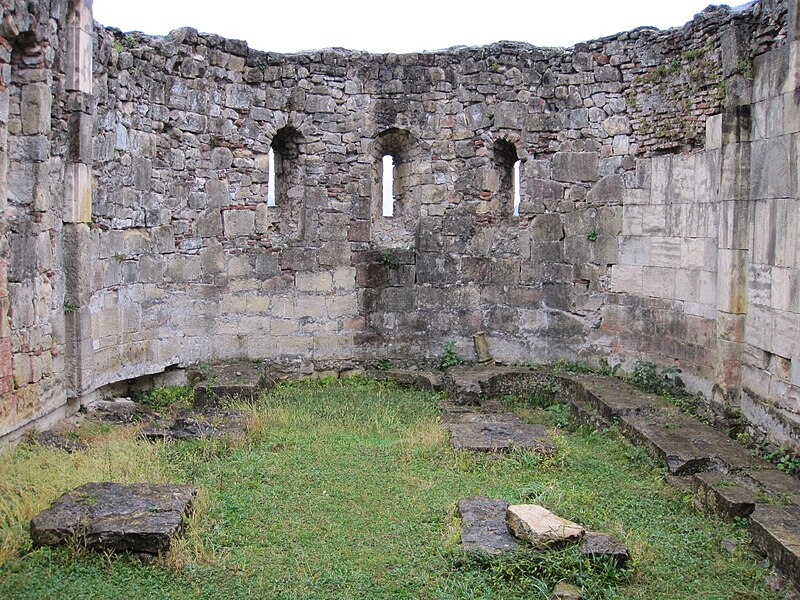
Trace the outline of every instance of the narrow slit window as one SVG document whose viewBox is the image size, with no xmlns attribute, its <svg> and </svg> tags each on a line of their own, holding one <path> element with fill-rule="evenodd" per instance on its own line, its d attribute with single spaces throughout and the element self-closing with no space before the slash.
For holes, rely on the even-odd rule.
<svg viewBox="0 0 800 600">
<path fill-rule="evenodd" d="M 512 176 L 513 184 L 513 191 L 514 195 L 513 200 L 513 216 L 519 216 L 520 212 L 521 194 L 520 189 L 521 183 L 521 179 L 520 175 L 521 171 L 521 160 L 514 161 Z"/>
<path fill-rule="evenodd" d="M 276 188 L 275 165 L 274 149 L 270 148 L 268 154 L 268 180 L 267 203 L 268 208 L 276 206 Z"/>
<path fill-rule="evenodd" d="M 382 214 L 386 217 L 391 217 L 394 213 L 394 161 L 392 155 L 384 155 L 382 159 Z"/>
</svg>

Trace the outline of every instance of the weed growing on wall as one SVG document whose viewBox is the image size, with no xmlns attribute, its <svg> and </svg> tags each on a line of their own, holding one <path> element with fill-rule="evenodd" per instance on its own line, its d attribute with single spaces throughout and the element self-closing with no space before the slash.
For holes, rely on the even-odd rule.
<svg viewBox="0 0 800 600">
<path fill-rule="evenodd" d="M 440 358 L 440 367 L 445 369 L 460 365 L 464 363 L 464 360 L 459 356 L 455 350 L 455 342 L 449 341 L 444 344 L 442 354 Z"/>
</svg>

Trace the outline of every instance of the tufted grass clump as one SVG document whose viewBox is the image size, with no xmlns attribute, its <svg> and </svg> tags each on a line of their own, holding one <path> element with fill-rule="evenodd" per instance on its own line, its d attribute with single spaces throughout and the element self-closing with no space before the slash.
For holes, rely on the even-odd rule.
<svg viewBox="0 0 800 600">
<path fill-rule="evenodd" d="M 581 586 L 585 599 L 775 598 L 763 585 L 764 570 L 750 549 L 746 529 L 695 511 L 689 498 L 661 482 L 665 471 L 615 433 L 561 428 L 559 415 L 545 407 L 517 406 L 524 418 L 548 426 L 558 453 L 544 458 L 521 450 L 498 456 L 450 449 L 435 406 L 438 395 L 358 378 L 335 378 L 280 384 L 257 401 L 239 406 L 250 414 L 248 431 L 241 440 L 203 440 L 154 444 L 136 441 L 128 431 L 92 431 L 91 449 L 70 455 L 37 447 L 6 450 L 0 463 L 0 496 L 4 542 L 0 568 L 0 598 L 222 598 L 330 599 L 373 598 L 544 598 L 561 580 Z M 109 556 L 66 549 L 32 549 L 26 541 L 27 519 L 62 491 L 94 478 L 130 481 L 145 479 L 195 484 L 201 491 L 200 506 L 176 552 L 149 567 L 124 556 Z M 537 553 L 527 550 L 499 558 L 468 554 L 461 549 L 456 505 L 460 498 L 479 495 L 501 498 L 513 503 L 540 503 L 564 517 L 623 539 L 631 551 L 631 570 L 619 571 L 603 563 L 589 563 L 572 548 Z"/>
</svg>

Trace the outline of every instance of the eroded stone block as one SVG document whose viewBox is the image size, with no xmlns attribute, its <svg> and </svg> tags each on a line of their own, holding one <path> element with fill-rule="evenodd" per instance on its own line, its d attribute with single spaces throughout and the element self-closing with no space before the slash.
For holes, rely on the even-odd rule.
<svg viewBox="0 0 800 600">
<path fill-rule="evenodd" d="M 59 545 L 76 541 L 89 549 L 140 552 L 152 554 L 168 551 L 173 541 L 184 525 L 184 519 L 198 490 L 190 485 L 139 483 L 127 485 L 110 482 L 85 484 L 65 494 L 53 501 L 52 506 L 31 519 L 31 537 L 35 545 Z"/>
</svg>

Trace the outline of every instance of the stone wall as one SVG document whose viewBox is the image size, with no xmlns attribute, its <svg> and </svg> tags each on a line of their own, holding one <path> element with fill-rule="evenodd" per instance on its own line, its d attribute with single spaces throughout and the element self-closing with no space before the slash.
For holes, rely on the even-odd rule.
<svg viewBox="0 0 800 600">
<path fill-rule="evenodd" d="M 471 334 L 485 330 L 496 358 L 509 362 L 567 359 L 650 360 L 683 368 L 690 383 L 722 403 L 800 411 L 773 397 L 798 389 L 791 377 L 792 350 L 750 337 L 747 320 L 784 315 L 797 333 L 797 306 L 757 297 L 766 277 L 797 287 L 797 274 L 776 251 L 759 254 L 759 223 L 796 222 L 796 188 L 760 188 L 758 172 L 793 132 L 757 115 L 788 107 L 794 84 L 775 81 L 778 62 L 795 56 L 789 2 L 767 0 L 741 11 L 708 8 L 684 28 L 666 31 L 644 28 L 564 49 L 545 49 L 514 43 L 403 55 L 373 55 L 336 49 L 285 55 L 255 51 L 242 42 L 181 28 L 162 39 L 95 26 L 91 53 L 85 1 L 62 27 L 76 34 L 62 50 L 66 84 L 46 80 L 54 101 L 38 111 L 51 114 L 51 129 L 23 134 L 48 140 L 49 187 L 64 201 L 63 230 L 50 243 L 56 286 L 43 292 L 50 312 L 40 312 L 40 324 L 62 329 L 60 359 L 51 369 L 57 397 L 86 397 L 114 383 L 196 363 L 237 358 L 264 360 L 289 371 L 342 370 L 386 360 L 399 364 L 434 361 L 450 340 L 463 355 L 471 356 Z M 10 256 L 30 271 L 49 254 L 28 232 Z M 393 215 L 383 215 L 383 158 L 394 159 Z M 38 287 L 14 278 L 11 301 L 30 307 Z M 762 174 L 786 187 L 797 168 Z M 274 153 L 275 205 L 268 203 L 270 149 Z M 519 160 L 520 204 L 514 209 L 514 170 Z M 22 93 L 33 94 L 26 84 L 10 94 L 12 110 Z M 31 419 L 20 412 L 7 420 L 14 427 Z M 39 357 L 39 348 L 13 355 Z"/>
<path fill-rule="evenodd" d="M 77 56 L 81 53 L 79 27 L 84 24 L 83 53 L 92 33 L 85 31 L 86 17 L 91 24 L 91 12 L 81 1 L 3 2 L 0 37 L 0 248 L 0 437 L 20 426 L 59 411 L 67 401 L 70 375 L 66 367 L 70 337 L 66 331 L 65 316 L 73 308 L 64 298 L 69 279 L 65 276 L 66 240 L 70 234 L 66 177 L 72 149 L 68 106 L 78 69 Z"/>
</svg>

